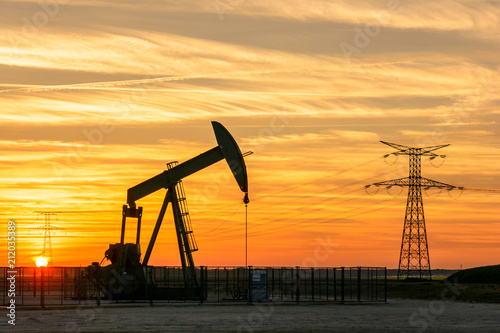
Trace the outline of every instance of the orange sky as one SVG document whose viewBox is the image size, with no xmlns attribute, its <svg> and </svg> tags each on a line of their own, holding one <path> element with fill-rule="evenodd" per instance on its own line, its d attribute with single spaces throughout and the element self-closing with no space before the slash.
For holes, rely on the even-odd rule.
<svg viewBox="0 0 500 333">
<path fill-rule="evenodd" d="M 270 1 L 104 1 L 81 0 L 55 1 L 3 1 L 0 25 L 0 179 L 0 214 L 5 226 L 0 235 L 6 234 L 8 219 L 17 220 L 17 265 L 33 265 L 42 248 L 44 239 L 33 228 L 44 222 L 34 211 L 55 210 L 63 212 L 52 223 L 66 230 L 57 232 L 52 242 L 56 265 L 85 265 L 101 260 L 109 243 L 119 242 L 122 206 L 126 200 L 127 189 L 161 172 L 168 161 L 184 161 L 217 145 L 209 121 L 220 121 L 233 135 L 243 151 L 255 152 L 246 159 L 250 186 L 249 222 L 249 264 L 283 266 L 378 266 L 397 267 L 407 190 L 366 194 L 365 184 L 408 176 L 408 160 L 403 156 L 385 163 L 382 155 L 395 151 L 378 140 L 413 146 L 452 144 L 438 153 L 448 155 L 441 168 L 434 168 L 426 158 L 422 163 L 424 177 L 471 189 L 500 190 L 499 90 L 500 8 L 490 1 L 322 1 L 282 0 Z M 453 268 L 497 264 L 500 253 L 499 193 L 467 190 L 457 199 L 459 192 L 424 195 L 431 268 Z M 226 164 L 221 162 L 183 180 L 199 249 L 194 258 L 197 265 L 245 265 L 245 218 L 243 197 Z M 153 265 L 180 265 L 169 209 L 150 261 Z M 145 251 L 165 192 L 160 191 L 137 202 L 145 209 L 141 244 Z M 126 241 L 134 240 L 134 223 L 130 220 Z M 7 266 L 6 242 L 0 253 Z"/>
</svg>

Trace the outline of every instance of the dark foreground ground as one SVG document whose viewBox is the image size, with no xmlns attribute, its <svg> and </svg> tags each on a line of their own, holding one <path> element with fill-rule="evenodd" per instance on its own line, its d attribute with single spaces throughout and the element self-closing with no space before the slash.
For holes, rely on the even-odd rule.
<svg viewBox="0 0 500 333">
<path fill-rule="evenodd" d="M 16 314 L 16 326 L 8 325 L 5 314 L 0 324 L 0 331 L 5 332 L 196 332 L 379 332 L 500 332 L 500 304 L 469 303 L 432 300 L 389 299 L 388 303 L 343 305 L 335 304 L 292 304 L 276 305 L 269 303 L 262 305 L 230 304 L 211 304 L 199 305 L 195 304 L 133 305 L 106 305 L 101 307 L 32 309 L 19 309 Z"/>
<path fill-rule="evenodd" d="M 283 304 L 266 303 L 250 305 L 244 303 L 216 303 L 200 305 L 196 303 L 157 303 L 153 306 L 146 304 L 117 304 L 110 302 L 99 307 L 95 306 L 95 301 L 89 301 L 88 306 L 72 307 L 25 308 L 17 307 L 15 326 L 9 325 L 6 308 L 1 310 L 0 332 L 215 332 L 414 332 L 500 332 L 500 284 L 457 284 L 444 281 L 420 282 L 404 282 L 391 279 L 387 285 L 388 303 L 355 303 L 342 305 L 334 303 L 298 304 L 291 303 Z"/>
</svg>

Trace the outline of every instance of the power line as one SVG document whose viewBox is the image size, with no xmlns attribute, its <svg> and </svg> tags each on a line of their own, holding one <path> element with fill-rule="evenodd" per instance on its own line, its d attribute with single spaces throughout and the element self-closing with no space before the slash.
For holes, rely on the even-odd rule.
<svg viewBox="0 0 500 333">
<path fill-rule="evenodd" d="M 284 192 L 288 192 L 295 189 L 299 188 L 305 185 L 309 184 L 322 180 L 324 180 L 333 176 L 339 175 L 357 168 L 371 163 L 379 159 L 380 158 L 376 158 L 362 163 L 351 168 L 345 169 L 338 172 L 334 172 L 329 174 L 326 176 L 318 178 L 308 182 L 301 183 L 297 185 L 286 188 L 270 194 L 261 196 L 256 199 L 252 200 L 254 201 L 258 201 L 264 198 L 271 197 Z M 326 192 L 330 190 L 325 191 Z"/>
<path fill-rule="evenodd" d="M 217 230 L 221 227 L 232 218 L 242 205 L 243 203 L 243 201 L 242 201 L 229 217 L 222 223 L 215 228 L 208 231 L 204 233 L 201 233 L 200 236 L 206 235 L 213 232 Z"/>
<path fill-rule="evenodd" d="M 345 169 L 341 171 L 332 173 L 326 176 L 318 178 L 308 182 L 303 183 L 272 193 L 253 200 L 254 201 L 258 201 L 275 195 L 281 193 L 289 191 L 303 186 L 309 184 L 322 180 L 329 178 L 335 175 L 338 175 L 351 170 L 371 163 L 379 159 L 380 158 L 376 158 L 362 163 L 351 168 Z M 272 207 L 285 204 L 301 199 L 312 197 L 316 197 L 318 193 L 312 195 L 304 195 L 290 200 L 269 205 L 266 207 Z M 215 228 L 208 231 L 200 235 L 206 235 L 218 229 L 232 218 L 241 205 L 241 203 L 232 214 L 221 224 Z M 333 188 L 328 189 L 319 193 L 320 194 L 328 193 L 334 190 L 355 184 L 361 182 L 361 181 L 354 182 Z M 318 203 L 323 201 L 332 199 L 333 198 L 328 198 L 319 201 Z M 215 218 L 206 223 L 210 223 L 216 220 Z M 315 205 L 317 203 L 314 203 L 306 205 L 307 206 Z M 301 207 L 292 209 L 295 210 L 299 209 L 303 207 Z"/>
<path fill-rule="evenodd" d="M 288 230 L 300 224 L 302 226 L 311 225 L 313 221 L 323 218 L 331 217 L 333 215 L 330 213 L 318 218 L 310 219 L 306 222 L 297 222 L 286 225 Z M 269 220 L 266 220 L 265 223 L 258 226 L 266 226 L 272 225 L 276 222 L 286 220 L 291 218 L 293 214 Z M 259 233 L 265 233 L 282 230 L 282 226 L 276 226 L 278 227 L 273 227 L 255 231 L 250 234 L 253 236 Z M 236 236 L 242 236 L 238 229 L 233 231 L 225 232 L 225 236 L 219 237 L 219 239 Z M 303 210 L 301 209 L 310 205 L 299 207 L 293 210 L 300 210 L 302 215 L 310 213 L 321 209 L 323 208 L 315 208 L 307 210 Z M 364 206 L 345 211 L 343 213 L 354 211 L 368 207 L 375 204 L 369 204 Z M 358 198 L 362 196 L 356 196 L 351 198 L 345 199 L 336 203 L 338 204 L 353 200 Z M 362 188 L 358 188 L 343 194 L 349 194 L 356 191 L 360 190 Z M 320 201 L 323 202 L 333 199 L 331 198 L 326 198 Z M 382 202 L 392 200 L 388 199 Z"/>
<path fill-rule="evenodd" d="M 329 197 L 313 202 L 306 205 L 296 207 L 283 214 L 287 214 L 287 216 L 280 217 L 276 219 L 267 220 L 258 225 L 268 225 L 278 221 L 284 220 L 289 218 L 294 215 L 294 212 L 300 210 L 302 215 L 311 212 L 320 210 L 323 208 L 315 208 L 304 211 L 303 208 L 308 208 L 319 204 L 325 202 L 332 200 L 337 200 L 338 198 L 333 197 Z M 277 203 L 273 205 L 267 205 L 267 207 L 271 207 L 279 205 L 283 205 L 297 200 L 302 199 L 313 197 L 316 197 L 318 193 L 311 195 L 305 195 L 286 201 Z M 359 183 L 364 181 L 356 181 L 354 182 L 337 187 L 328 189 L 318 194 L 322 194 L 337 190 L 341 188 Z M 340 194 L 339 197 L 347 195 L 357 191 L 364 188 L 357 188 L 347 192 Z M 362 196 L 357 196 L 339 201 L 335 202 L 338 204 L 353 200 Z M 377 175 L 369 178 L 371 179 L 378 176 L 386 174 L 390 172 L 384 172 Z M 235 227 L 235 229 L 231 232 L 239 232 L 239 229 Z M 375 160 L 371 160 L 362 164 L 367 164 L 372 162 Z M 222 224 L 226 224 L 227 220 L 222 223 Z M 227 231 L 224 233 L 227 235 Z M 324 179 L 325 177 L 319 178 Z M 284 191 L 279 191 L 280 193 Z M 308 183 L 315 182 L 313 181 Z M 342 171 L 345 172 L 346 170 Z"/>
<path fill-rule="evenodd" d="M 292 223 L 287 225 L 287 231 L 311 226 L 312 224 L 317 225 L 317 224 L 330 223 L 369 213 L 380 210 L 385 209 L 389 207 L 398 205 L 400 203 L 394 203 L 393 205 L 385 206 L 364 211 L 360 212 L 360 208 L 353 209 L 346 212 L 356 211 L 355 213 L 345 216 L 334 218 L 329 218 L 335 215 L 330 214 L 315 218 L 310 219 L 306 222 L 298 222 Z M 261 231 L 253 232 L 248 235 L 252 237 L 283 231 L 283 227 L 279 226 Z M 223 240 L 227 240 L 231 239 L 240 238 L 242 234 L 235 234 L 224 237 L 220 237 L 217 239 Z M 373 203 L 375 204 L 364 205 L 361 209 L 375 205 L 380 203 Z M 387 202 L 392 199 L 388 199 L 381 202 Z M 323 220 L 327 218 L 329 220 Z"/>
<path fill-rule="evenodd" d="M 500 193 L 500 189 L 481 189 L 467 188 L 463 188 L 463 190 L 470 191 L 484 192 L 495 193 Z"/>
</svg>

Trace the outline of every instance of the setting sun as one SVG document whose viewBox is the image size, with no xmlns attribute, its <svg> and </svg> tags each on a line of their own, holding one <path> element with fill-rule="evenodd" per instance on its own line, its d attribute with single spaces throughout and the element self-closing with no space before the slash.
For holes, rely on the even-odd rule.
<svg viewBox="0 0 500 333">
<path fill-rule="evenodd" d="M 36 262 L 36 266 L 39 267 L 46 267 L 48 264 L 48 262 L 47 258 L 43 257 L 38 257 L 40 258 L 37 258 Z"/>
</svg>

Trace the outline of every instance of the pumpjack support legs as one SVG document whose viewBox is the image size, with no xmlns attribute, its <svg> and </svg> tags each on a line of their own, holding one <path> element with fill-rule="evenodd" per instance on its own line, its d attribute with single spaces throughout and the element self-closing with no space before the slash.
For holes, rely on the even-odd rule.
<svg viewBox="0 0 500 333">
<path fill-rule="evenodd" d="M 142 215 L 143 209 L 142 207 L 134 208 L 128 208 L 127 205 L 123 205 L 122 215 L 122 219 L 121 238 L 120 242 L 123 246 L 124 242 L 125 232 L 126 218 L 126 217 L 130 217 L 137 218 L 138 220 L 137 225 L 136 244 L 140 244 L 140 234 Z"/>
<path fill-rule="evenodd" d="M 196 275 L 195 266 L 192 254 L 196 249 L 192 248 L 188 233 L 192 233 L 187 224 L 185 219 L 188 213 L 181 210 L 179 201 L 186 198 L 179 198 L 176 191 L 175 187 L 171 187 L 169 190 L 171 197 L 174 218 L 179 249 L 183 270 L 185 282 L 187 287 L 199 287 L 198 281 Z"/>
<path fill-rule="evenodd" d="M 156 222 L 150 241 L 143 260 L 142 264 L 143 266 L 147 266 L 153 248 L 158 234 L 165 214 L 168 204 L 170 201 L 170 195 L 168 190 L 165 197 Z"/>
<path fill-rule="evenodd" d="M 188 212 L 184 212 L 180 209 L 179 198 L 175 186 L 168 187 L 168 189 L 161 209 L 152 235 L 142 263 L 143 266 L 147 266 L 151 254 L 169 203 L 171 203 L 173 214 L 175 227 L 179 249 L 180 256 L 185 282 L 187 287 L 198 287 L 198 282 L 196 276 L 194 261 L 192 255 L 193 249 L 189 240 L 188 234 L 192 232 L 191 230 L 186 230 L 185 218 Z"/>
</svg>

